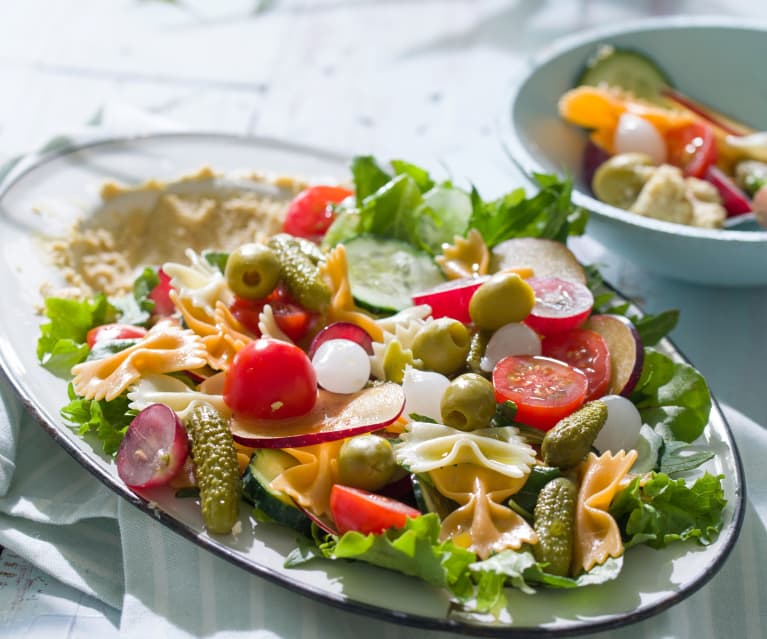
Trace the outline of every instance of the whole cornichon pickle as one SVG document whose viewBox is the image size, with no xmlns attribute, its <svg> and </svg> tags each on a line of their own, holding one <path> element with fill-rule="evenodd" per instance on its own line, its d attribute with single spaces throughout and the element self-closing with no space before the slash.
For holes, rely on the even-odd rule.
<svg viewBox="0 0 767 639">
<path fill-rule="evenodd" d="M 275 235 L 268 240 L 267 245 L 276 253 L 281 265 L 280 275 L 290 293 L 302 306 L 311 311 L 322 312 L 330 301 L 330 289 L 320 275 L 319 265 L 323 258 L 320 249 L 312 242 L 283 233 Z"/>
<path fill-rule="evenodd" d="M 197 402 L 187 420 L 186 427 L 192 443 L 192 455 L 195 466 L 195 474 L 200 493 L 200 501 L 203 519 L 208 532 L 220 534 L 228 534 L 239 519 L 239 510 L 242 488 L 236 451 L 227 422 L 212 405 Z"/>
<path fill-rule="evenodd" d="M 607 405 L 598 399 L 585 404 L 579 409 L 561 420 L 545 434 L 541 447 L 543 458 L 547 465 L 567 468 L 578 464 L 589 452 L 597 436 L 607 419 Z"/>
<path fill-rule="evenodd" d="M 532 548 L 537 561 L 548 564 L 545 568 L 546 572 L 562 576 L 569 575 L 574 543 L 574 526 L 577 496 L 577 488 L 573 481 L 565 477 L 560 477 L 550 481 L 541 489 L 534 511 L 534 527 L 539 542 Z"/>
</svg>

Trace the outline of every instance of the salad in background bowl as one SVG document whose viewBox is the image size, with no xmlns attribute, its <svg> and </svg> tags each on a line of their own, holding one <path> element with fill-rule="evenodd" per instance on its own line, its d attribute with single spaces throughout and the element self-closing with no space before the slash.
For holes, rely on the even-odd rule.
<svg viewBox="0 0 767 639">
<path fill-rule="evenodd" d="M 749 211 L 759 208 L 767 190 L 761 190 L 760 136 L 746 135 L 767 126 L 762 106 L 765 99 L 757 61 L 767 32 L 758 26 L 718 20 L 692 18 L 643 21 L 566 39 L 543 52 L 526 76 L 517 83 L 503 125 L 504 142 L 512 159 L 528 174 L 544 171 L 571 175 L 575 182 L 574 199 L 593 213 L 588 231 L 606 247 L 661 275 L 703 284 L 747 286 L 767 284 L 767 232 Z"/>
</svg>

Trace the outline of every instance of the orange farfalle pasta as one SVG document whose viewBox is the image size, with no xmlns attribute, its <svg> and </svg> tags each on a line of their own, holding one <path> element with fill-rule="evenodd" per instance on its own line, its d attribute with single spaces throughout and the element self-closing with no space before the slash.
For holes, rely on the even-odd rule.
<svg viewBox="0 0 767 639">
<path fill-rule="evenodd" d="M 328 253 L 326 260 L 320 267 L 320 273 L 328 282 L 331 292 L 331 301 L 328 311 L 328 319 L 332 322 L 342 321 L 354 323 L 366 330 L 375 341 L 379 342 L 383 341 L 383 331 L 371 316 L 357 308 L 354 302 L 348 277 L 348 266 L 346 253 L 344 245 L 338 245 Z"/>
<path fill-rule="evenodd" d="M 448 279 L 459 279 L 485 275 L 488 270 L 490 252 L 481 234 L 475 229 L 471 229 L 465 238 L 456 236 L 453 244 L 444 247 L 442 255 L 436 257 L 435 261 Z"/>
<path fill-rule="evenodd" d="M 187 370 L 193 370 L 203 367 L 206 362 L 206 351 L 201 339 L 192 330 L 184 329 L 174 322 L 167 320 L 157 323 L 140 342 L 111 356 L 78 364 L 72 368 L 74 392 L 87 399 L 112 400 L 120 395 L 143 376 Z"/>
<path fill-rule="evenodd" d="M 270 487 L 288 495 L 300 506 L 319 516 L 330 515 L 330 494 L 333 484 L 338 482 L 337 458 L 344 439 L 297 448 L 283 449 L 297 460 L 297 464 L 285 470 L 271 482 Z"/>
<path fill-rule="evenodd" d="M 223 302 L 218 301 L 212 316 L 204 309 L 193 305 L 190 300 L 180 297 L 176 291 L 171 291 L 170 295 L 171 299 L 181 313 L 187 325 L 193 331 L 201 337 L 206 351 L 206 361 L 208 365 L 217 370 L 228 370 L 230 364 L 237 352 L 253 339 L 242 325 L 233 315 Z"/>
<path fill-rule="evenodd" d="M 466 547 L 484 559 L 497 552 L 507 549 L 517 549 L 527 543 L 538 543 L 537 533 L 519 514 L 502 504 L 512 495 L 519 491 L 527 479 L 527 474 L 520 478 L 513 478 L 474 464 L 459 464 L 430 471 L 429 475 L 440 493 L 458 503 L 459 507 L 447 516 L 442 523 L 440 538 L 453 540 L 457 544 Z"/>
<path fill-rule="evenodd" d="M 572 574 L 577 575 L 582 571 L 589 571 L 593 566 L 604 563 L 608 557 L 617 557 L 623 554 L 624 549 L 619 527 L 608 511 L 617 491 L 622 488 L 624 479 L 637 458 L 637 452 L 633 450 L 629 452 L 620 451 L 614 456 L 609 451 L 598 457 L 591 452 L 578 470 L 581 478 L 576 508 L 574 549 L 572 568 Z"/>
</svg>

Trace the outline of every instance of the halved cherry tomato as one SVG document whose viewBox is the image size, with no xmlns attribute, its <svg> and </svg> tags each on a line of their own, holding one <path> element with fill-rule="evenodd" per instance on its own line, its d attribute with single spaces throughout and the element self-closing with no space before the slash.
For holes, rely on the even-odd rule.
<svg viewBox="0 0 767 639">
<path fill-rule="evenodd" d="M 532 287 L 535 293 L 535 304 L 531 312 L 524 321 L 528 326 L 541 335 L 549 335 L 574 329 L 580 326 L 586 320 L 592 309 L 594 301 L 593 295 L 586 285 L 576 281 L 562 279 L 555 277 L 534 277 L 527 280 L 528 284 Z"/>
<path fill-rule="evenodd" d="M 258 325 L 259 317 L 266 303 L 271 306 L 278 327 L 294 342 L 300 342 L 309 332 L 314 315 L 292 300 L 282 286 L 278 286 L 270 295 L 259 300 L 252 300 L 236 297 L 230 308 L 233 315 L 246 329 L 256 336 L 261 335 Z"/>
<path fill-rule="evenodd" d="M 497 402 L 512 401 L 517 405 L 516 421 L 543 430 L 548 430 L 560 420 L 581 406 L 585 400 L 588 389 L 588 379 L 584 373 L 563 362 L 545 357 L 531 356 L 509 356 L 497 362 L 492 375 Z"/>
<path fill-rule="evenodd" d="M 686 176 L 691 177 L 702 178 L 708 168 L 717 161 L 717 146 L 715 137 L 712 128 L 703 123 L 696 122 L 679 128 L 670 130 L 666 136 L 668 159 L 669 163 L 682 169 Z"/>
<path fill-rule="evenodd" d="M 584 372 L 588 380 L 588 390 L 587 401 L 599 398 L 606 394 L 609 388 L 611 379 L 611 364 L 610 353 L 606 342 L 602 336 L 593 331 L 585 329 L 576 329 L 571 331 L 553 335 L 544 339 L 542 343 L 542 355 L 548 357 L 562 361 Z"/>
<path fill-rule="evenodd" d="M 289 205 L 283 225 L 283 231 L 292 235 L 316 241 L 320 241 L 333 221 L 335 216 L 332 205 L 337 204 L 354 193 L 348 189 L 337 186 L 318 185 L 310 187 L 299 194 Z"/>
<path fill-rule="evenodd" d="M 87 343 L 90 349 L 98 342 L 112 341 L 122 339 L 128 339 L 141 338 L 147 335 L 147 330 L 143 327 L 125 324 L 112 323 L 95 327 L 89 330 L 86 337 Z"/>
<path fill-rule="evenodd" d="M 399 501 L 377 494 L 339 484 L 334 484 L 331 490 L 330 499 L 330 509 L 338 531 L 342 534 L 351 530 L 366 534 L 379 534 L 388 528 L 405 526 L 408 518 L 418 517 L 421 513 L 417 510 Z"/>
<path fill-rule="evenodd" d="M 153 311 L 153 315 L 167 316 L 175 313 L 175 306 L 170 298 L 171 285 L 170 282 L 171 278 L 160 268 L 158 274 L 159 282 L 147 297 L 152 300 L 155 305 Z"/>
<path fill-rule="evenodd" d="M 307 355 L 297 346 L 277 340 L 261 338 L 249 343 L 238 352 L 226 374 L 223 391 L 224 402 L 236 414 L 246 418 L 279 419 L 304 415 L 313 408 L 317 399 L 317 384 L 315 371 Z"/>
</svg>

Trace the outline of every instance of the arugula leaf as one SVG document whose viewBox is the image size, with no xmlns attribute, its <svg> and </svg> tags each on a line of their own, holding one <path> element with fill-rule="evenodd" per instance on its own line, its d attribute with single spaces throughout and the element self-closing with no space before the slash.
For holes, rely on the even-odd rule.
<svg viewBox="0 0 767 639">
<path fill-rule="evenodd" d="M 380 167 L 372 156 L 358 156 L 352 159 L 351 168 L 351 172 L 353 176 L 354 188 L 358 206 L 361 206 L 364 200 L 382 187 L 391 180 L 391 175 L 389 174 Z"/>
<path fill-rule="evenodd" d="M 37 346 L 37 357 L 43 366 L 59 377 L 69 378 L 71 367 L 87 358 L 89 350 L 86 341 L 87 331 L 94 326 L 112 322 L 116 319 L 118 312 L 115 306 L 101 293 L 83 301 L 52 297 L 45 300 L 44 315 L 51 321 L 41 325 Z"/>
<path fill-rule="evenodd" d="M 687 486 L 684 479 L 671 479 L 666 473 L 653 473 L 649 480 L 637 477 L 622 491 L 617 494 L 610 508 L 610 513 L 618 523 L 626 540 L 625 548 L 644 543 L 654 548 L 661 548 L 672 542 L 693 539 L 704 546 L 714 541 L 722 525 L 721 514 L 726 502 L 721 484 L 722 475 L 715 476 L 709 473 L 697 479 L 692 486 Z"/>
<path fill-rule="evenodd" d="M 396 175 L 404 174 L 408 175 L 415 181 L 422 193 L 426 192 L 433 188 L 435 184 L 428 172 L 424 169 L 406 161 L 394 159 L 391 163 Z"/>
<path fill-rule="evenodd" d="M 660 472 L 671 475 L 692 470 L 698 467 L 715 456 L 714 452 L 710 450 L 702 450 L 689 445 L 684 442 L 667 440 L 663 444 L 661 448 L 658 463 Z"/>
<path fill-rule="evenodd" d="M 78 434 L 84 436 L 91 432 L 101 441 L 104 452 L 111 455 L 116 453 L 127 429 L 136 412 L 128 407 L 130 402 L 126 393 L 110 401 L 104 400 L 88 400 L 77 396 L 70 382 L 68 389 L 69 403 L 60 410 L 62 417 L 74 426 L 78 426 Z"/>
<path fill-rule="evenodd" d="M 657 429 L 660 427 L 669 429 L 675 439 L 690 443 L 694 441 L 703 431 L 707 423 L 711 407 L 711 397 L 705 380 L 700 373 L 688 364 L 674 362 L 671 358 L 653 349 L 646 348 L 643 368 L 640 379 L 631 397 L 640 412 L 643 422 Z"/>
<path fill-rule="evenodd" d="M 662 312 L 656 315 L 636 316 L 631 316 L 630 319 L 639 333 L 643 346 L 654 346 L 664 337 L 674 329 L 678 322 L 680 312 L 676 309 L 670 309 Z"/>
<path fill-rule="evenodd" d="M 133 282 L 133 296 L 140 309 L 150 315 L 154 309 L 155 303 L 148 296 L 159 283 L 159 277 L 157 269 L 150 267 L 146 267 Z"/>
<path fill-rule="evenodd" d="M 406 174 L 400 174 L 387 183 L 373 194 L 364 199 L 360 208 L 359 232 L 408 241 L 413 237 L 417 237 L 417 222 L 416 211 L 424 199 L 415 180 Z"/>
<path fill-rule="evenodd" d="M 202 252 L 202 256 L 211 266 L 215 266 L 222 274 L 225 273 L 227 261 L 228 261 L 229 253 L 220 251 L 206 250 Z"/>
</svg>

